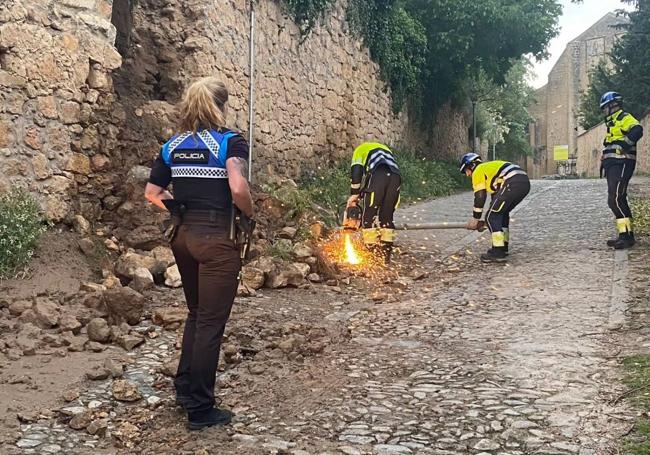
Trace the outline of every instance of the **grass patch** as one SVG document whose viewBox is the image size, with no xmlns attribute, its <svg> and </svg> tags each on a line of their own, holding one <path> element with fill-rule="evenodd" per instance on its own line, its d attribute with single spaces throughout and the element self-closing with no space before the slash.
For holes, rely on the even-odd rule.
<svg viewBox="0 0 650 455">
<path fill-rule="evenodd" d="M 13 277 L 21 268 L 25 267 L 31 258 L 41 236 L 45 229 L 38 204 L 30 194 L 23 190 L 15 188 L 0 196 L 0 279 Z"/>
<path fill-rule="evenodd" d="M 650 199 L 644 198 L 631 198 L 631 206 L 634 216 L 634 228 L 635 234 L 645 235 L 646 236 L 650 235 Z"/>
<path fill-rule="evenodd" d="M 267 247 L 266 254 L 271 257 L 285 261 L 292 261 L 294 258 L 294 254 L 292 248 L 291 242 L 280 239 L 275 242 Z"/>
<path fill-rule="evenodd" d="M 627 376 L 624 382 L 629 388 L 627 395 L 634 405 L 645 411 L 650 411 L 650 355 L 635 355 L 624 360 L 624 367 L 627 373 Z M 650 455 L 650 420 L 646 419 L 642 419 L 636 423 L 634 434 L 625 442 L 625 448 L 628 453 L 636 455 Z"/>
</svg>

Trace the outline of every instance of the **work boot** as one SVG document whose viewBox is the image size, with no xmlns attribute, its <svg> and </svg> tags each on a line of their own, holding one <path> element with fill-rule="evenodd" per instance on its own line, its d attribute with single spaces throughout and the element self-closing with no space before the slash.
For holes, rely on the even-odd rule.
<svg viewBox="0 0 650 455">
<path fill-rule="evenodd" d="M 217 408 L 213 408 L 206 411 L 196 411 L 188 413 L 188 426 L 190 430 L 199 430 L 206 427 L 227 425 L 231 422 L 233 415 L 231 411 Z"/>
<path fill-rule="evenodd" d="M 621 241 L 622 234 L 618 234 L 620 235 L 615 239 L 611 239 L 607 240 L 607 246 L 610 247 L 615 247 L 615 246 L 620 239 Z"/>
<path fill-rule="evenodd" d="M 635 243 L 634 233 L 622 233 L 613 245 L 614 249 L 619 250 L 631 248 Z"/>
<path fill-rule="evenodd" d="M 185 395 L 177 393 L 175 401 L 176 405 L 181 407 L 185 409 L 190 404 L 191 398 L 189 395 Z"/>
<path fill-rule="evenodd" d="M 389 265 L 391 261 L 392 257 L 392 254 L 393 244 L 389 242 L 382 242 L 381 245 L 381 256 L 383 257 L 385 265 Z"/>
<path fill-rule="evenodd" d="M 505 247 L 493 247 L 488 250 L 487 253 L 481 255 L 480 258 L 482 262 L 487 263 L 502 263 L 506 261 L 506 251 Z"/>
</svg>

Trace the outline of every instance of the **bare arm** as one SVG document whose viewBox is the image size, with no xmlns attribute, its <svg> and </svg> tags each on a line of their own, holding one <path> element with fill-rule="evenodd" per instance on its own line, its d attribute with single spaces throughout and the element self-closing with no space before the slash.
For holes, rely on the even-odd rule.
<svg viewBox="0 0 650 455">
<path fill-rule="evenodd" d="M 254 209 L 252 197 L 247 179 L 247 161 L 239 157 L 234 157 L 227 159 L 226 164 L 228 175 L 228 180 L 234 204 L 247 216 L 251 218 L 254 214 Z"/>
<path fill-rule="evenodd" d="M 165 189 L 161 187 L 151 183 L 147 183 L 145 190 L 145 198 L 149 201 L 163 210 L 167 210 L 161 200 L 173 199 L 173 196 Z"/>
</svg>

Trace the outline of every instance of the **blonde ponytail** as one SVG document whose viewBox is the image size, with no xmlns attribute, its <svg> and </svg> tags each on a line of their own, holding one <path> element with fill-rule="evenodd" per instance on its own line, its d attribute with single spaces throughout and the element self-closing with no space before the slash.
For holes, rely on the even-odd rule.
<svg viewBox="0 0 650 455">
<path fill-rule="evenodd" d="M 191 84 L 186 90 L 180 105 L 180 126 L 182 130 L 196 132 L 205 128 L 217 130 L 226 127 L 225 120 L 226 109 L 225 105 L 228 100 L 228 91 L 224 83 L 214 77 L 207 77 L 198 80 Z"/>
</svg>

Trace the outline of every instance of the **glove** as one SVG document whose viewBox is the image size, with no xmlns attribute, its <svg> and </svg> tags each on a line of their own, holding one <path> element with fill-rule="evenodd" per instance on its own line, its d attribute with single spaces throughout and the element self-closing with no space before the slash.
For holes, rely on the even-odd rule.
<svg viewBox="0 0 650 455">
<path fill-rule="evenodd" d="M 353 195 L 349 197 L 347 201 L 347 208 L 353 207 L 358 205 L 359 196 L 357 195 Z"/>
<path fill-rule="evenodd" d="M 470 219 L 467 224 L 466 228 L 469 230 L 476 230 L 478 229 L 480 224 L 480 220 L 475 218 L 470 218 Z"/>
</svg>

